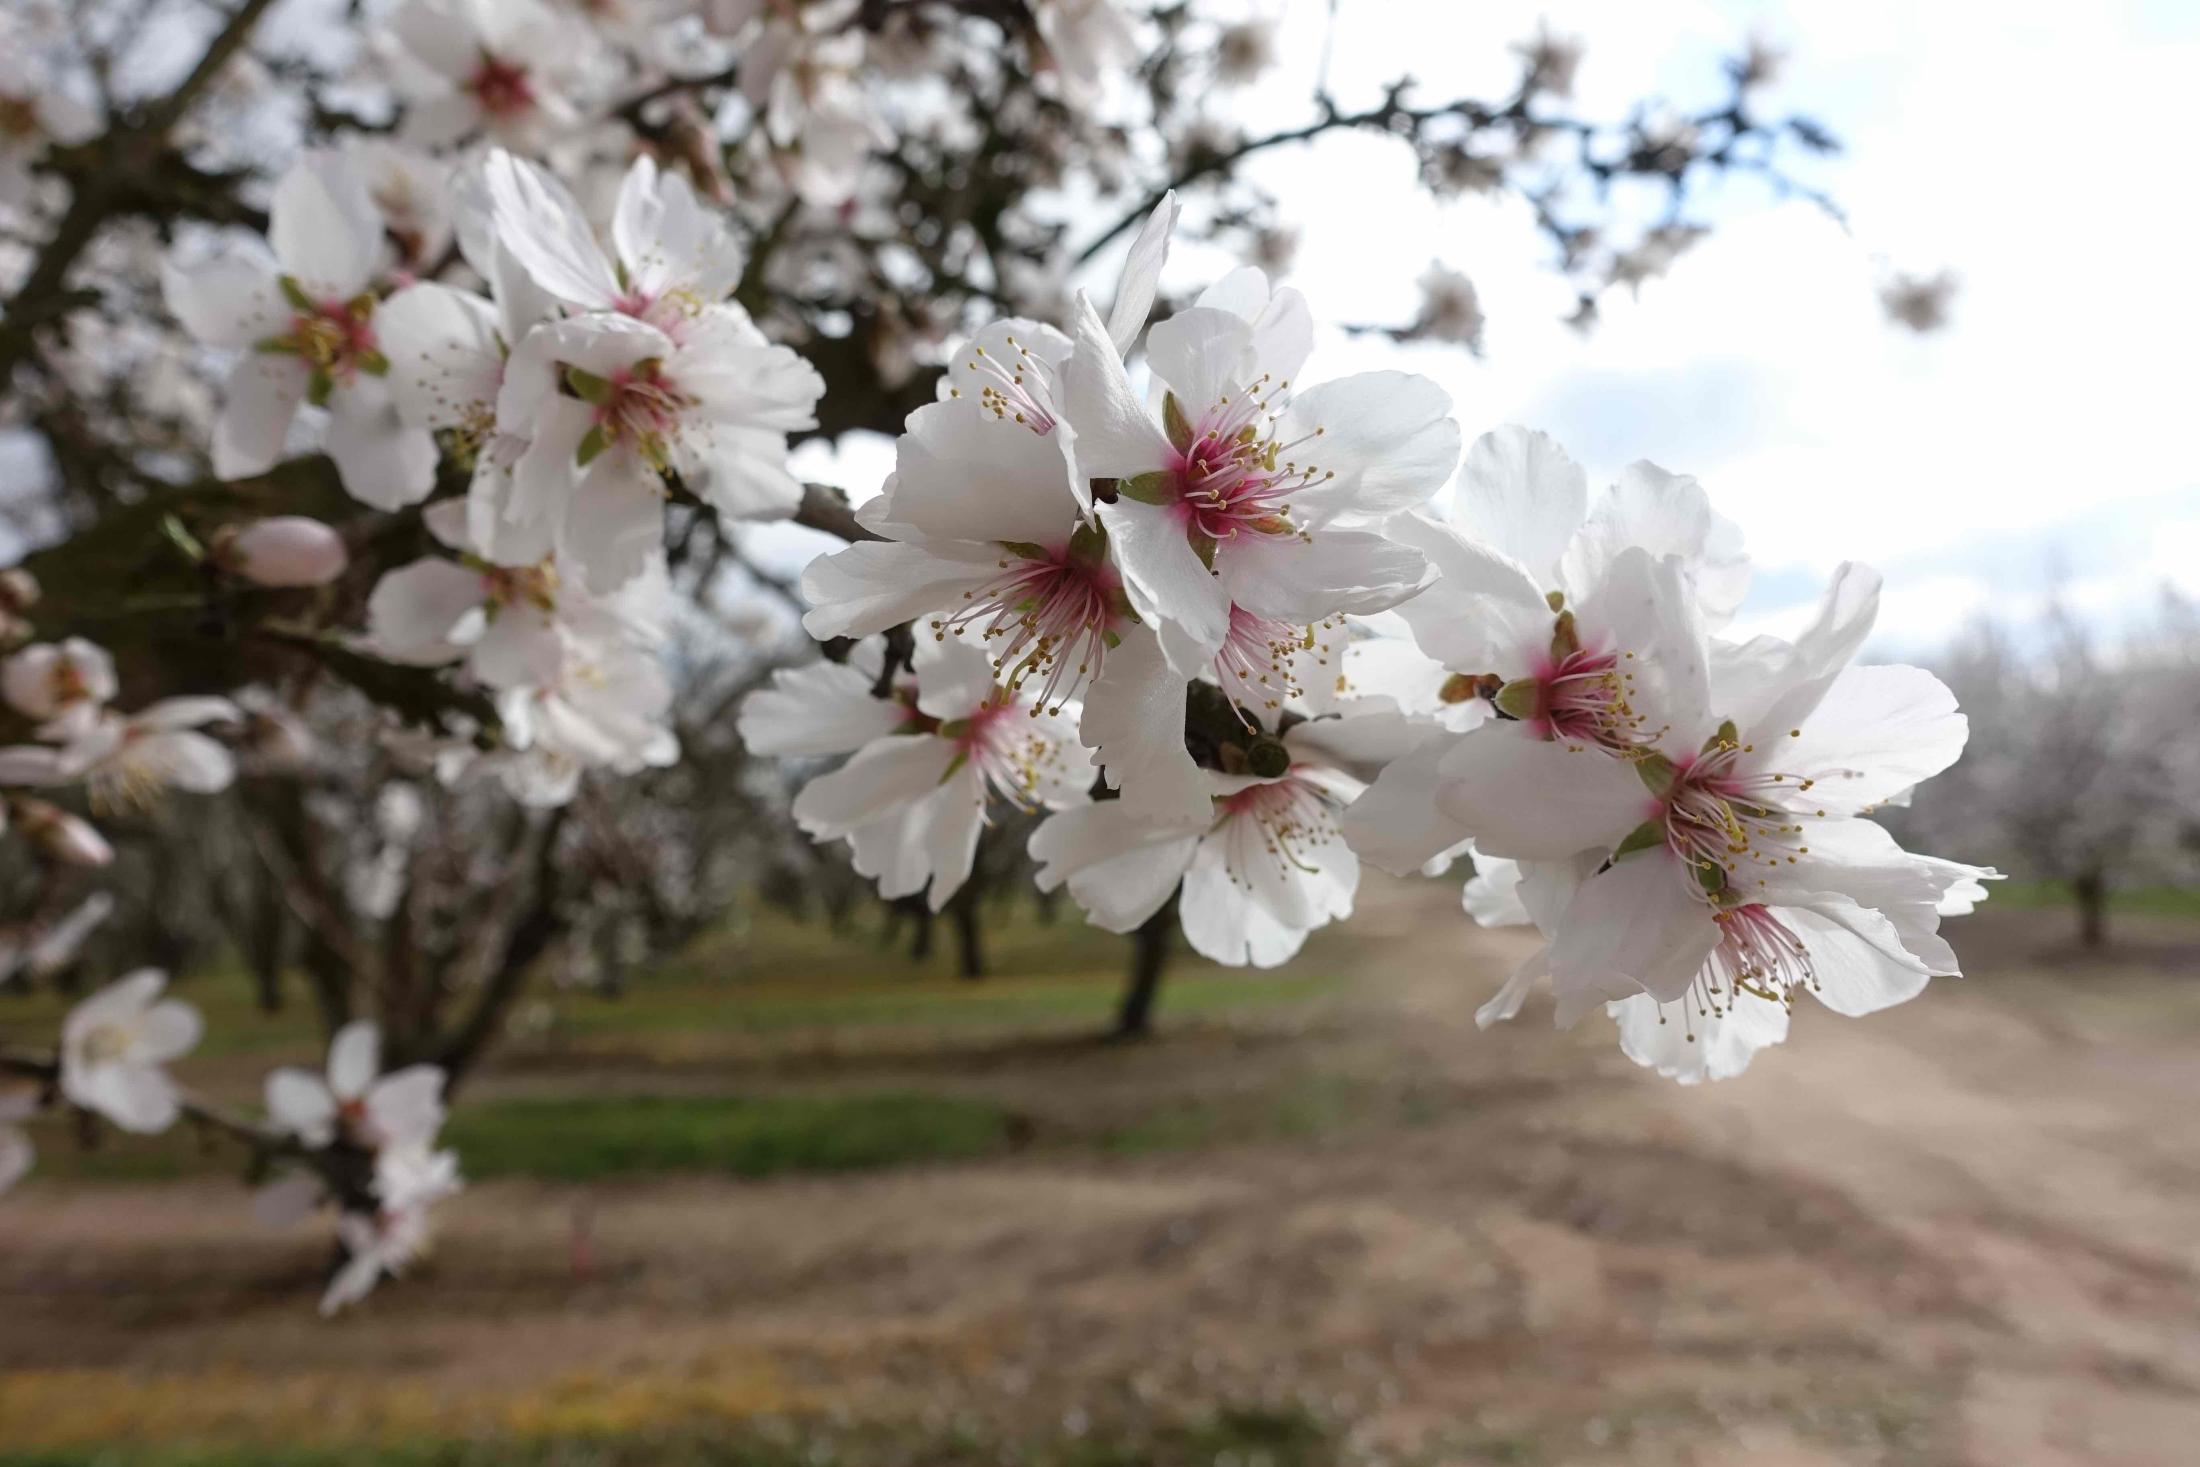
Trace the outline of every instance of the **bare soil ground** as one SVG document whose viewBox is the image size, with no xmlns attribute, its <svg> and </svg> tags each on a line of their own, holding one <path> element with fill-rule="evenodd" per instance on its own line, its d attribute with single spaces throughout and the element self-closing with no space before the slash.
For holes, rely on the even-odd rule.
<svg viewBox="0 0 2200 1467">
<path fill-rule="evenodd" d="M 1477 1035 L 1470 1015 L 1520 949 L 1462 926 L 1451 887 L 1378 885 L 1350 936 L 1308 959 L 1351 968 L 1351 981 L 1316 1003 L 1202 1023 L 1129 1048 L 959 1033 L 924 1051 L 853 1054 L 788 1040 L 767 1072 L 772 1087 L 911 1087 L 1003 1097 L 1030 1119 L 1034 1144 L 1007 1161 L 753 1183 L 681 1177 L 602 1186 L 485 1183 L 454 1203 L 433 1260 L 333 1325 L 310 1312 L 326 1237 L 239 1234 L 246 1203 L 234 1184 L 26 1184 L 0 1213 L 0 1448 L 186 1440 L 264 1442 L 631 1430 L 654 1421 L 826 1417 L 1018 1431 L 1162 1416 L 1203 1402 L 1290 1404 L 1333 1426 L 1347 1459 L 1832 1467 L 1836 1464 L 2193 1464 L 2200 1449 L 2200 929 L 2130 921 L 2108 960 L 2067 954 L 2058 913 L 1984 915 L 1954 933 L 1973 975 L 1872 1021 L 1799 1012 L 1795 1038 L 1734 1083 L 1685 1091 L 1627 1065 L 1600 1020 L 1563 1035 L 1532 1011 L 1510 1033 Z M 1269 1118 L 1123 1154 L 1045 1144 L 1052 1132 L 1112 1115 Z M 753 1071 L 687 1071 L 677 1084 L 754 1085 Z M 607 1071 L 576 1083 L 634 1086 L 649 1075 Z"/>
</svg>

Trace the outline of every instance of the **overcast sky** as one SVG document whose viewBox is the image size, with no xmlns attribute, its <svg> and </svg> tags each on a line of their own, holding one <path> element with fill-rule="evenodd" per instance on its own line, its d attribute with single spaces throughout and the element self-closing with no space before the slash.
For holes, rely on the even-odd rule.
<svg viewBox="0 0 2200 1467">
<path fill-rule="evenodd" d="M 1685 109 L 1719 96 L 1718 59 L 1755 29 L 1791 53 L 1770 105 L 1816 114 L 1845 139 L 1845 157 L 1813 173 L 1849 211 L 1849 232 L 1807 204 L 1772 205 L 1752 186 L 1717 201 L 1724 228 L 1634 301 L 1615 295 L 1587 340 L 1558 324 L 1569 302 L 1522 205 L 1471 201 L 1442 207 L 1415 193 L 1408 150 L 1380 138 L 1340 138 L 1267 156 L 1260 166 L 1303 234 L 1292 276 L 1322 320 L 1402 320 L 1413 313 L 1416 275 L 1436 256 L 1476 279 L 1489 319 L 1486 356 L 1327 337 L 1304 380 L 1406 359 L 1450 387 L 1469 435 L 1511 421 L 1551 431 L 1600 478 L 1638 457 L 1699 476 L 1748 535 L 1761 572 L 1748 614 L 1759 626 L 1789 622 L 1835 563 L 1861 558 L 1889 572 L 1881 648 L 1924 652 L 1982 607 L 2028 616 L 2057 577 L 2067 597 L 2112 625 L 2140 613 L 2164 580 L 2200 592 L 2200 469 L 2192 449 L 2200 297 L 2191 147 L 2200 130 L 2200 4 L 2106 0 L 1836 0 L 1778 5 L 1652 0 L 1543 5 L 1486 0 L 1343 0 L 1331 78 L 1351 102 L 1410 60 L 1432 97 L 1456 87 L 1499 95 L 1513 73 L 1505 43 L 1533 31 L 1539 16 L 1588 43 L 1575 97 L 1583 112 L 1618 116 L 1633 98 L 1661 91 Z M 1256 122 L 1303 118 L 1326 0 L 1288 3 L 1281 72 L 1246 107 Z M 1951 328 L 1923 338 L 1886 324 L 1876 294 L 1888 270 L 1945 268 L 1962 277 Z M 1182 250 L 1168 283 L 1188 287 L 1229 262 Z"/>
</svg>

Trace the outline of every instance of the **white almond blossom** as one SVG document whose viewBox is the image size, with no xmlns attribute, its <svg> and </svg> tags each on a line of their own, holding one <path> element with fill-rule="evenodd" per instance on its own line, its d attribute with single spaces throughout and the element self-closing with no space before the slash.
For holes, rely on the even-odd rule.
<svg viewBox="0 0 2200 1467">
<path fill-rule="evenodd" d="M 35 918 L 0 930 L 0 985 L 23 973 L 37 979 L 60 971 L 75 959 L 84 942 L 112 913 L 115 903 L 112 895 L 104 891 L 94 891 L 56 919 Z"/>
<path fill-rule="evenodd" d="M 113 662 L 107 651 L 82 638 L 72 637 L 54 644 L 35 644 L 22 649 L 0 663 L 0 693 L 15 710 L 38 724 L 41 738 L 64 739 L 89 727 L 119 689 Z"/>
<path fill-rule="evenodd" d="M 713 29 L 741 43 L 736 84 L 762 123 L 759 132 L 792 189 L 805 202 L 820 209 L 841 206 L 854 194 L 867 158 L 894 142 L 870 97 L 873 84 L 862 74 L 867 51 L 865 33 L 855 25 L 856 0 L 829 0 L 790 7 L 753 0 L 717 0 L 705 10 Z"/>
<path fill-rule="evenodd" d="M 112 864 L 114 850 L 96 828 L 81 817 L 48 802 L 21 795 L 9 797 L 0 808 L 6 815 L 5 823 L 31 844 L 43 858 L 63 864 L 94 869 Z M 19 746 L 0 750 L 0 783 L 58 783 L 58 753 L 48 749 Z"/>
<path fill-rule="evenodd" d="M 1141 819 L 1118 799 L 1051 815 L 1029 842 L 1042 892 L 1066 885 L 1093 924 L 1117 933 L 1132 931 L 1153 915 L 1181 885 L 1178 919 L 1193 950 L 1221 964 L 1271 967 L 1297 953 L 1309 931 L 1351 915 L 1360 864 L 1339 833 L 1335 817 L 1364 787 L 1329 740 L 1343 731 L 1334 720 L 1294 726 L 1282 736 L 1292 759 L 1286 772 L 1269 778 L 1204 771 L 1211 806 L 1208 824 L 1193 829 Z"/>
<path fill-rule="evenodd" d="M 204 1029 L 198 1010 L 180 1000 L 159 1000 L 168 976 L 149 968 L 128 975 L 78 1003 L 64 1021 L 61 1046 L 61 1091 L 72 1104 L 99 1114 L 126 1131 L 149 1134 L 165 1130 L 180 1113 L 180 1092 L 162 1066 L 194 1048 Z"/>
<path fill-rule="evenodd" d="M 1535 981 L 1548 976 L 1564 1023 L 1599 1001 L 1629 1001 L 1637 993 L 1678 1009 L 1682 1042 L 1716 1018 L 1717 1057 L 1704 1060 L 1702 1073 L 1730 1073 L 1781 1027 L 1751 1005 L 1785 1005 L 1803 988 L 1840 1013 L 1861 1014 L 1913 997 L 1931 976 L 1956 973 L 1956 959 L 1936 930 L 1943 900 L 1969 900 L 1984 872 L 1904 853 L 1866 814 L 1954 762 L 1967 725 L 1939 680 L 1913 667 L 1848 666 L 1876 615 L 1878 577 L 1847 565 L 1836 576 L 1813 624 L 1793 643 L 1774 638 L 1711 646 L 1703 711 L 1664 708 L 1660 737 L 1625 760 L 1539 737 L 1523 724 L 1493 725 L 1460 741 L 1475 769 L 1439 797 L 1488 854 L 1522 858 L 1519 898 L 1549 939 L 1489 1009 L 1493 1018 L 1508 1015 Z M 1653 1043 L 1640 1004 L 1626 1014 L 1630 1051 L 1672 1073 L 1694 1073 Z"/>
<path fill-rule="evenodd" d="M 426 1250 L 432 1206 L 461 1190 L 456 1153 L 417 1146 L 387 1147 L 377 1154 L 375 1173 L 377 1208 L 372 1214 L 347 1210 L 339 1220 L 339 1237 L 346 1259 L 330 1280 L 319 1305 L 324 1317 L 366 1298 L 385 1275 L 395 1276 Z"/>
<path fill-rule="evenodd" d="M 36 180 L 33 170 L 52 147 L 78 144 L 98 134 L 100 116 L 55 80 L 37 69 L 22 35 L 0 32 L 8 48 L 0 54 L 0 211 L 21 210 L 35 198 Z"/>
<path fill-rule="evenodd" d="M 1585 475 L 1548 436 L 1506 427 L 1480 437 L 1467 454 L 1449 514 L 1443 522 L 1402 515 L 1388 529 L 1426 555 L 1437 574 L 1433 583 L 1396 609 L 1425 656 L 1457 679 L 1448 689 L 1455 697 L 1486 701 L 1520 723 L 1505 738 L 1532 738 L 1624 758 L 1668 735 L 1656 712 L 1701 704 L 1702 689 L 1667 686 L 1704 677 L 1702 636 L 1728 619 L 1746 591 L 1748 570 L 1735 529 L 1714 513 L 1695 480 L 1634 464 L 1591 505 Z M 1481 763 L 1501 750 L 1487 739 L 1431 738 L 1386 771 L 1346 823 L 1357 850 L 1379 867 L 1403 875 L 1476 833 L 1447 809 L 1445 791 L 1494 777 Z M 1635 789 L 1615 758 L 1610 767 L 1578 771 L 1584 780 L 1608 789 Z M 1563 820 L 1551 811 L 1552 832 L 1563 845 Z"/>
<path fill-rule="evenodd" d="M 380 1029 L 370 1020 L 346 1024 L 332 1039 L 325 1076 L 289 1066 L 270 1073 L 265 1083 L 265 1103 L 271 1125 L 313 1147 L 326 1147 L 339 1136 L 366 1150 L 428 1146 L 442 1126 L 444 1071 L 431 1064 L 418 1064 L 384 1075 L 380 1067 Z"/>
<path fill-rule="evenodd" d="M 787 434 L 812 426 L 823 379 L 799 355 L 768 341 L 739 306 L 720 300 L 727 280 L 706 267 L 713 240 L 686 185 L 639 164 L 626 180 L 614 229 L 622 260 L 614 270 L 572 199 L 537 169 L 506 156 L 491 156 L 486 178 L 503 241 L 545 289 L 591 312 L 539 327 L 520 345 L 507 366 L 495 410 L 499 430 L 531 440 L 516 467 L 508 520 L 551 525 L 553 543 L 597 591 L 608 591 L 642 571 L 663 544 L 663 474 L 673 473 L 716 509 L 732 517 L 773 517 L 788 514 L 801 500 L 801 484 L 785 468 Z"/>
<path fill-rule="evenodd" d="M 479 135 L 523 152 L 536 152 L 578 123 L 578 114 L 566 95 L 567 75 L 585 55 L 585 35 L 571 19 L 540 0 L 406 0 L 390 15 L 390 31 L 414 66 L 406 77 L 415 96 L 403 119 L 404 136 L 425 147 L 444 147 Z"/>
<path fill-rule="evenodd" d="M 1081 296 L 1064 392 L 1081 476 L 1115 480 L 1115 499 L 1098 507 L 1131 603 L 1141 620 L 1157 629 L 1172 666 L 1196 676 L 1233 650 L 1256 669 L 1327 617 L 1384 610 L 1417 590 L 1427 574 L 1423 556 L 1381 533 L 1377 522 L 1414 507 L 1436 491 L 1458 458 L 1458 430 L 1444 393 L 1425 379 L 1393 371 L 1362 374 L 1301 392 L 1291 382 L 1311 346 L 1311 326 L 1297 291 L 1270 291 L 1262 272 L 1247 267 L 1211 287 L 1198 304 L 1155 325 L 1146 335 L 1146 359 L 1163 393 L 1158 421 L 1134 393 L 1113 337 Z"/>
<path fill-rule="evenodd" d="M 190 266 L 170 258 L 162 275 L 167 307 L 194 337 L 209 346 L 242 352 L 229 376 L 211 447 L 215 473 L 229 480 L 265 473 L 281 457 L 297 409 L 306 402 L 329 410 L 324 444 L 348 493 L 377 509 L 393 510 L 423 499 L 433 486 L 438 451 L 429 432 L 400 422 L 385 381 L 389 366 L 378 336 L 376 281 L 385 263 L 384 223 L 358 171 L 341 153 L 307 152 L 283 174 L 271 203 L 267 244 L 254 241 Z"/>
<path fill-rule="evenodd" d="M 847 840 L 858 872 L 877 881 L 880 895 L 890 899 L 929 890 L 929 905 L 937 912 L 968 877 L 989 806 L 996 798 L 1023 809 L 1059 809 L 1085 802 L 1095 773 L 1089 753 L 1077 743 L 1074 712 L 1062 713 L 997 686 L 987 653 L 957 638 L 918 644 L 914 677 L 897 683 L 886 698 L 875 697 L 860 668 L 828 664 L 783 671 L 742 706 L 739 729 L 750 749 L 762 755 L 853 753 L 843 767 L 810 780 L 794 801 L 793 816 L 813 838 Z"/>
<path fill-rule="evenodd" d="M 95 810 L 144 808 L 171 787 L 193 793 L 214 793 L 228 787 L 235 775 L 235 760 L 227 748 L 200 730 L 208 725 L 241 723 L 242 711 L 227 697 L 182 696 L 161 700 L 131 714 L 107 713 L 58 748 L 49 783 L 85 785 Z"/>
<path fill-rule="evenodd" d="M 675 763 L 679 744 L 669 725 L 674 689 L 656 658 L 637 655 L 626 642 L 568 640 L 557 676 L 541 685 L 507 688 L 496 697 L 500 722 L 512 752 L 493 767 L 509 792 L 523 803 L 543 808 L 570 800 L 584 771 L 602 769 L 626 776 Z"/>
<path fill-rule="evenodd" d="M 292 588 L 323 586 L 337 579 L 347 567 L 350 559 L 341 534 L 322 522 L 302 515 L 273 516 L 230 529 L 218 538 L 214 551 L 218 563 L 244 579 L 265 587 Z"/>
</svg>

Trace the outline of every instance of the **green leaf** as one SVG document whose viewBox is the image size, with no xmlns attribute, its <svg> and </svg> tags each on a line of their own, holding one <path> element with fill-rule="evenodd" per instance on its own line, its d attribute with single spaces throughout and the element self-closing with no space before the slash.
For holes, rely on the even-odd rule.
<svg viewBox="0 0 2200 1467">
<path fill-rule="evenodd" d="M 369 351 L 360 354 L 357 359 L 358 368 L 369 375 L 380 377 L 388 373 L 390 364 L 386 356 L 378 351 Z"/>
<path fill-rule="evenodd" d="M 1635 761 L 1635 770 L 1643 784 L 1654 794 L 1662 798 L 1670 791 L 1678 776 L 1678 770 L 1671 760 L 1660 754 L 1650 753 Z"/>
<path fill-rule="evenodd" d="M 328 371 L 317 368 L 310 374 L 307 387 L 306 400 L 315 407 L 326 407 L 335 385 Z"/>
<path fill-rule="evenodd" d="M 586 466 L 609 446 L 609 439 L 600 424 L 591 428 L 579 443 L 576 455 L 576 463 L 581 466 Z"/>
<path fill-rule="evenodd" d="M 1165 393 L 1163 404 L 1163 422 L 1166 435 L 1171 444 L 1180 452 L 1188 452 L 1194 444 L 1194 430 L 1173 393 Z"/>
<path fill-rule="evenodd" d="M 609 401 L 612 394 L 611 385 L 608 380 L 575 366 L 568 365 L 565 372 L 565 381 L 577 396 L 590 404 L 600 406 Z"/>
<path fill-rule="evenodd" d="M 1175 476 L 1165 471 L 1153 471 L 1117 481 L 1118 495 L 1143 503 L 1161 505 L 1173 503 L 1177 497 Z"/>
<path fill-rule="evenodd" d="M 278 283 L 282 294 L 288 303 L 296 310 L 302 313 L 311 314 L 317 312 L 319 306 L 306 292 L 297 280 L 287 274 L 279 276 Z"/>
<path fill-rule="evenodd" d="M 1191 547 L 1206 568 L 1212 571 L 1217 550 L 1217 542 L 1214 537 L 1193 531 L 1187 536 Z"/>
<path fill-rule="evenodd" d="M 1108 538 L 1105 529 L 1096 522 L 1079 524 L 1073 533 L 1067 548 L 1068 558 L 1072 563 L 1085 568 L 1096 567 L 1104 562 L 1107 554 Z"/>
<path fill-rule="evenodd" d="M 1037 561 L 1049 561 L 1052 557 L 1046 548 L 1032 542 L 1008 541 L 998 542 L 1006 552 L 1018 558 Z"/>
<path fill-rule="evenodd" d="M 1522 678 L 1506 683 L 1498 692 L 1494 701 L 1500 711 L 1517 720 L 1526 720 L 1536 716 L 1541 700 L 1541 687 L 1535 678 Z"/>
<path fill-rule="evenodd" d="M 1699 885 L 1706 893 L 1716 894 L 1722 892 L 1726 886 L 1726 872 L 1716 861 L 1705 860 L 1696 867 L 1696 878 Z"/>
<path fill-rule="evenodd" d="M 1732 720 L 1726 720 L 1705 740 L 1700 752 L 1707 754 L 1722 746 L 1732 746 L 1739 743 L 1738 729 Z"/>
<path fill-rule="evenodd" d="M 1664 832 L 1660 822 L 1646 821 L 1634 829 L 1613 852 L 1613 860 L 1617 860 L 1641 850 L 1662 846 L 1664 842 Z"/>
<path fill-rule="evenodd" d="M 1580 642 L 1574 616 L 1571 611 L 1561 610 L 1556 617 L 1551 645 L 1551 655 L 1554 661 L 1562 660 L 1580 650 Z"/>
</svg>

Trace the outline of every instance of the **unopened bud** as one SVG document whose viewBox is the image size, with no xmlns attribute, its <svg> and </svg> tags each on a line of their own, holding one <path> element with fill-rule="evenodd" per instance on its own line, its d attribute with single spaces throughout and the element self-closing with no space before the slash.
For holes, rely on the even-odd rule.
<svg viewBox="0 0 2200 1467">
<path fill-rule="evenodd" d="M 1276 740 L 1264 739 L 1251 745 L 1246 752 L 1247 772 L 1263 778 L 1279 778 L 1290 770 L 1291 756 L 1286 746 Z"/>
<path fill-rule="evenodd" d="M 20 566 L 0 570 L 0 610 L 18 614 L 25 613 L 39 601 L 41 593 L 39 585 L 32 573 Z"/>
<path fill-rule="evenodd" d="M 348 555 L 339 533 L 318 520 L 299 516 L 279 516 L 257 521 L 219 538 L 216 553 L 220 563 L 234 574 L 265 587 L 310 587 L 328 584 L 342 574 L 348 564 Z"/>
<path fill-rule="evenodd" d="M 104 867 L 113 860 L 113 850 L 96 828 L 82 818 L 45 801 L 27 797 L 18 797 L 13 801 L 15 821 L 25 837 L 47 858 L 67 864 L 85 867 Z"/>
</svg>

